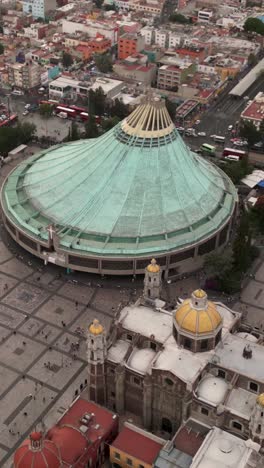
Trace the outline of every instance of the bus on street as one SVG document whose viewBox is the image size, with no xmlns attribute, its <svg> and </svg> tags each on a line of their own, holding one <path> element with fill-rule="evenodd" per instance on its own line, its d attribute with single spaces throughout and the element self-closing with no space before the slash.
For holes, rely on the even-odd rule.
<svg viewBox="0 0 264 468">
<path fill-rule="evenodd" d="M 214 140 L 214 141 L 218 143 L 223 144 L 225 143 L 225 137 L 216 135 L 215 134 L 213 138 Z"/>
<path fill-rule="evenodd" d="M 247 152 L 243 150 L 239 150 L 235 148 L 229 148 L 227 147 L 223 149 L 222 157 L 231 156 L 237 156 L 240 158 L 238 159 L 243 159 L 247 154 Z"/>
<path fill-rule="evenodd" d="M 208 154 L 212 156 L 215 156 L 215 150 L 216 150 L 215 146 L 213 146 L 209 144 L 204 143 L 204 144 L 201 145 L 200 150 L 201 150 L 203 154 L 204 153 Z"/>
</svg>

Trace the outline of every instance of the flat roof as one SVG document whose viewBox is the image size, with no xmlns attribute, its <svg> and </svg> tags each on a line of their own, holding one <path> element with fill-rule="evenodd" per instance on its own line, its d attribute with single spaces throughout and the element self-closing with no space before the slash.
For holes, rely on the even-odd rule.
<svg viewBox="0 0 264 468">
<path fill-rule="evenodd" d="M 233 388 L 231 391 L 225 404 L 226 408 L 231 411 L 231 413 L 236 415 L 241 418 L 249 420 L 256 403 L 257 395 L 242 388 Z"/>
<path fill-rule="evenodd" d="M 248 442 L 243 440 L 236 436 L 226 432 L 218 428 L 214 427 L 208 434 L 204 442 L 194 457 L 192 464 L 192 468 L 213 468 L 211 467 L 220 468 L 236 467 L 239 468 L 246 468 L 248 462 L 253 450 L 249 445 Z M 258 446 L 252 442 L 254 448 Z"/>
<path fill-rule="evenodd" d="M 229 95 L 241 97 L 246 91 L 256 80 L 259 77 L 259 73 L 263 70 L 264 70 L 264 58 L 243 78 L 229 93 Z"/>
<path fill-rule="evenodd" d="M 222 341 L 221 346 L 218 346 L 215 350 L 216 361 L 218 365 L 224 368 L 232 370 L 242 375 L 246 375 L 250 379 L 255 380 L 260 382 L 264 382 L 264 371 L 263 366 L 259 364 L 264 361 L 264 347 L 256 343 L 247 341 L 236 335 L 226 333 Z M 249 344 L 252 351 L 252 357 L 246 360 L 243 356 L 243 351 L 246 345 Z"/>
<path fill-rule="evenodd" d="M 258 100 L 256 99 L 248 105 L 245 109 L 241 114 L 241 117 L 256 120 L 260 120 L 261 122 L 264 118 L 264 95 L 263 93 L 263 98 Z"/>
<path fill-rule="evenodd" d="M 242 182 L 246 185 L 251 188 L 255 187 L 260 182 L 263 180 L 264 180 L 264 171 L 260 170 L 255 170 L 250 174 L 246 176 L 246 177 L 242 179 Z"/>
<path fill-rule="evenodd" d="M 163 344 L 170 335 L 171 335 L 172 331 L 172 314 L 156 311 L 149 307 L 132 305 L 124 308 L 121 312 L 119 320 L 122 324 L 123 328 L 140 334 L 147 337 L 153 335 L 155 340 Z"/>
<path fill-rule="evenodd" d="M 130 456 L 142 461 L 147 464 L 152 465 L 152 464 L 159 453 L 164 444 L 159 443 L 146 435 L 131 429 L 127 427 L 124 427 L 119 434 L 112 444 L 112 448 L 113 447 L 122 452 L 125 452 L 127 456 Z"/>
</svg>

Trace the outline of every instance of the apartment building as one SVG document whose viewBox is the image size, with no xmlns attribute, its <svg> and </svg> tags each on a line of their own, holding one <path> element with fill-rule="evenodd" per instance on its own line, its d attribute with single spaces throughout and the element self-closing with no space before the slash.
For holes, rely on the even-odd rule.
<svg viewBox="0 0 264 468">
<path fill-rule="evenodd" d="M 8 65 L 8 81 L 11 86 L 25 90 L 33 88 L 39 86 L 41 82 L 41 68 L 37 63 L 28 62 L 23 64 L 17 63 Z"/>
<path fill-rule="evenodd" d="M 185 79 L 188 74 L 193 72 L 195 68 L 195 64 L 185 64 L 187 65 L 182 64 L 181 66 L 173 65 L 163 65 L 158 69 L 157 87 L 160 89 L 175 90 Z"/>
<path fill-rule="evenodd" d="M 33 18 L 38 19 L 36 18 L 40 18 L 45 19 L 49 11 L 53 11 L 57 9 L 57 4 L 56 0 L 24 0 L 23 3 L 23 12 L 26 14 L 32 14 Z"/>
<path fill-rule="evenodd" d="M 139 34 L 134 34 L 126 33 L 119 37 L 118 42 L 118 59 L 121 60 L 125 59 L 130 56 L 136 53 L 141 52 L 144 48 L 145 43 L 144 38 Z"/>
</svg>

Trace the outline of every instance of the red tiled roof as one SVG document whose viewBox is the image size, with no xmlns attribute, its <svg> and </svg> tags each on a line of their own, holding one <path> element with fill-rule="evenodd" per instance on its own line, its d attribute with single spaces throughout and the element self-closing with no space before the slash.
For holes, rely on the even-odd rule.
<svg viewBox="0 0 264 468">
<path fill-rule="evenodd" d="M 112 444 L 113 447 L 119 450 L 125 452 L 129 456 L 131 456 L 144 462 L 151 465 L 156 458 L 163 445 L 155 441 L 150 438 L 139 433 L 125 426 Z"/>
<path fill-rule="evenodd" d="M 202 444 L 204 440 L 204 436 L 188 428 L 184 427 L 178 432 L 174 441 L 175 448 L 191 456 L 194 456 Z"/>
</svg>

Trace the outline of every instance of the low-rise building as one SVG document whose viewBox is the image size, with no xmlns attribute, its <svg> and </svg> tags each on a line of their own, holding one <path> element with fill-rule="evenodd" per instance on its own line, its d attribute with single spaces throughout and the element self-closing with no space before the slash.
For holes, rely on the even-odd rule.
<svg viewBox="0 0 264 468">
<path fill-rule="evenodd" d="M 263 92 L 259 92 L 256 96 L 254 100 L 249 102 L 246 108 L 242 112 L 240 117 L 242 121 L 247 122 L 252 122 L 258 130 L 260 128 L 260 124 L 264 121 L 264 94 Z"/>
<path fill-rule="evenodd" d="M 194 64 L 186 64 L 182 63 L 180 66 L 174 65 L 162 65 L 158 70 L 157 87 L 161 89 L 167 89 L 172 90 L 178 87 L 182 83 L 183 83 L 186 78 L 188 74 L 193 72 L 195 68 Z"/>
<path fill-rule="evenodd" d="M 131 466 L 141 468 L 151 468 L 154 464 L 156 458 L 166 441 L 152 434 L 129 423 L 125 423 L 123 428 L 117 437 L 112 443 L 110 447 L 110 460 L 113 467 L 118 468 L 120 467 L 125 468 Z"/>
<path fill-rule="evenodd" d="M 30 89 L 39 86 L 41 82 L 41 68 L 38 64 L 30 62 L 22 63 L 8 64 L 8 82 L 12 87 L 16 87 L 22 89 Z"/>
<path fill-rule="evenodd" d="M 50 98 L 59 99 L 68 98 L 72 98 L 78 96 L 87 96 L 89 89 L 97 90 L 100 86 L 103 90 L 106 96 L 110 99 L 114 98 L 118 94 L 119 94 L 123 86 L 123 82 L 105 77 L 98 77 L 93 83 L 93 84 L 89 81 L 80 81 L 72 78 L 68 76 L 63 75 L 58 78 L 54 80 L 49 83 L 49 94 Z"/>
<path fill-rule="evenodd" d="M 213 17 L 213 11 L 211 10 L 203 9 L 199 11 L 198 12 L 198 16 L 197 21 L 200 22 L 205 22 L 207 23 L 211 21 Z"/>
<path fill-rule="evenodd" d="M 119 37 L 118 42 L 118 59 L 121 60 L 125 59 L 131 55 L 136 54 L 134 53 L 141 52 L 144 48 L 145 42 L 143 37 L 139 34 L 132 34 L 126 33 Z"/>
<path fill-rule="evenodd" d="M 146 85 L 150 85 L 155 82 L 156 78 L 156 72 L 157 68 L 156 64 L 152 63 L 148 63 L 148 59 L 146 55 L 142 54 L 136 54 L 128 58 L 122 62 L 118 62 L 113 66 L 114 72 L 120 76 L 120 77 L 134 80 L 136 82 L 140 82 Z"/>
</svg>

